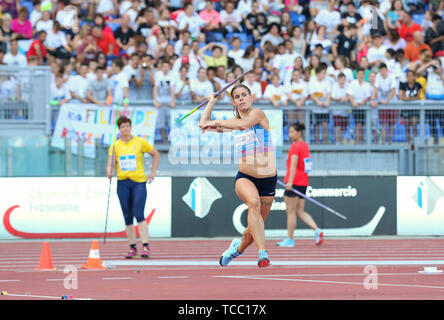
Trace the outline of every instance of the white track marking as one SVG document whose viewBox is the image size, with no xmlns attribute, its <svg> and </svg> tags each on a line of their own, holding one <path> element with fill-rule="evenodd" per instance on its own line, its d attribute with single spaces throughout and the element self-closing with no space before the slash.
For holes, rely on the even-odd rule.
<svg viewBox="0 0 444 320">
<path fill-rule="evenodd" d="M 56 299 L 61 300 L 61 296 L 46 296 L 42 295 L 24 294 L 15 294 L 9 293 L 4 297 L 8 296 L 15 297 L 34 298 L 52 299 Z M 74 298 L 71 300 L 91 300 L 93 299 L 87 298 Z"/>
<path fill-rule="evenodd" d="M 66 279 L 47 279 L 47 281 L 52 282 L 59 281 L 63 281 Z"/>
<path fill-rule="evenodd" d="M 363 286 L 363 282 L 352 282 L 340 281 L 318 280 L 301 279 L 281 278 L 268 278 L 265 276 L 224 276 L 227 278 L 245 279 L 262 280 L 271 280 L 284 281 L 301 282 L 322 283 L 337 284 L 341 284 L 358 285 Z M 386 284 L 378 282 L 378 286 L 402 287 L 417 288 L 440 289 L 444 289 L 444 286 L 433 286 L 419 285 L 397 284 Z"/>
<path fill-rule="evenodd" d="M 271 275 L 267 274 L 266 277 L 331 277 L 352 276 L 368 276 L 368 274 L 362 273 L 325 273 L 321 274 L 273 274 Z M 418 275 L 417 271 L 414 273 L 378 273 L 378 276 L 399 276 L 414 275 Z M 236 276 L 243 277 L 249 277 L 253 276 L 260 277 L 264 277 L 264 275 L 238 275 Z M 231 276 L 218 276 L 214 275 L 216 276 L 211 276 L 216 278 L 233 277 Z"/>
</svg>

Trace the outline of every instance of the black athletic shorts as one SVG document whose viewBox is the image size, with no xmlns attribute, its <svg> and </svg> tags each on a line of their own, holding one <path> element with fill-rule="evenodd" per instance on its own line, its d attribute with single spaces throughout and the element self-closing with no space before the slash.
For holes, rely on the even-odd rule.
<svg viewBox="0 0 444 320">
<path fill-rule="evenodd" d="M 285 196 L 293 198 L 296 197 L 303 199 L 305 198 L 295 192 L 291 191 L 285 190 L 284 195 Z M 299 186 L 293 185 L 292 187 L 296 190 L 300 192 L 305 195 L 306 195 L 307 186 Z"/>
<path fill-rule="evenodd" d="M 236 176 L 235 180 L 235 184 L 237 180 L 241 178 L 245 178 L 253 182 L 258 190 L 259 196 L 273 196 L 275 195 L 277 180 L 277 173 L 276 175 L 272 177 L 260 178 L 256 178 L 249 175 L 243 173 L 239 171 Z"/>
</svg>

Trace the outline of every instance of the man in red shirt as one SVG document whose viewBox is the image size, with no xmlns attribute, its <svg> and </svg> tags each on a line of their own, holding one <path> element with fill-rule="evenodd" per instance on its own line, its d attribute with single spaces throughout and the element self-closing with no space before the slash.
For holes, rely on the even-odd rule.
<svg viewBox="0 0 444 320">
<path fill-rule="evenodd" d="M 411 13 L 404 10 L 400 13 L 400 17 L 396 22 L 396 29 L 398 32 L 399 36 L 405 40 L 406 42 L 410 42 L 413 41 L 413 35 L 415 31 L 422 31 L 421 26 L 413 21 Z"/>
<path fill-rule="evenodd" d="M 421 31 L 415 31 L 413 34 L 413 41 L 408 44 L 404 50 L 405 52 L 405 58 L 409 60 L 410 62 L 414 62 L 420 59 L 420 53 L 423 49 L 428 50 L 432 55 L 433 53 L 431 49 L 428 45 L 424 43 L 424 36 Z"/>
<path fill-rule="evenodd" d="M 37 59 L 37 63 L 38 65 L 42 65 L 47 54 L 47 51 L 44 45 L 45 40 L 47 35 L 46 31 L 42 30 L 38 32 L 38 36 L 37 39 L 33 41 L 29 49 L 26 54 L 27 59 L 28 61 L 31 56 L 35 56 Z"/>
<path fill-rule="evenodd" d="M 111 34 L 103 32 L 102 28 L 99 26 L 95 25 L 92 30 L 92 34 L 93 34 L 96 41 L 98 47 L 107 55 L 112 55 L 119 56 L 119 49 L 116 43 L 115 37 L 111 35 Z"/>
</svg>

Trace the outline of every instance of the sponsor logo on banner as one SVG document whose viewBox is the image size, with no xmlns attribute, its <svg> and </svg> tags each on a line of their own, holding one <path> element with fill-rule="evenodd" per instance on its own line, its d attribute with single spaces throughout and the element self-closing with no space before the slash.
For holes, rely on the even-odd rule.
<svg viewBox="0 0 444 320">
<path fill-rule="evenodd" d="M 400 235 L 444 235 L 444 177 L 398 177 L 397 190 L 397 233 Z"/>
<path fill-rule="evenodd" d="M 95 157 L 95 141 L 98 137 L 102 145 L 111 145 L 114 141 L 117 107 L 101 107 L 91 104 L 82 104 L 68 103 L 63 105 L 60 109 L 51 144 L 51 146 L 64 150 L 66 137 L 71 138 L 72 153 L 77 154 L 77 144 L 80 139 L 84 145 L 84 155 L 87 157 Z M 119 115 L 124 115 L 131 119 L 132 123 L 132 133 L 147 140 L 150 144 L 154 145 L 155 131 L 155 127 L 157 116 L 157 109 L 149 107 L 132 107 L 130 108 L 119 108 Z M 117 130 L 118 137 L 120 132 Z"/>
<path fill-rule="evenodd" d="M 212 203 L 223 196 L 218 191 L 206 178 L 195 178 L 192 182 L 187 193 L 183 196 L 183 200 L 194 212 L 196 217 L 203 218 L 209 213 Z"/>
<path fill-rule="evenodd" d="M 305 211 L 311 214 L 314 220 L 323 231 L 325 236 L 355 236 L 392 235 L 396 234 L 396 177 L 311 177 L 310 186 L 307 190 L 307 195 L 346 216 L 348 220 L 343 220 L 309 201 L 305 201 Z M 239 236 L 244 232 L 247 226 L 248 208 L 238 197 L 235 192 L 234 178 L 218 177 L 206 177 L 206 179 L 222 197 L 212 197 L 211 204 L 206 205 L 209 211 L 202 211 L 198 214 L 191 204 L 191 192 L 195 178 L 173 177 L 172 190 L 172 237 L 206 236 L 210 237 L 219 236 Z M 267 237 L 283 237 L 287 236 L 286 221 L 286 205 L 284 201 L 284 188 L 277 187 L 275 198 L 265 224 L 265 233 Z M 295 230 L 295 236 L 314 236 L 313 230 L 301 222 Z M 211 188 L 206 187 L 201 189 L 205 192 Z M 186 202 L 184 194 L 189 195 Z"/>
<path fill-rule="evenodd" d="M 328 236 L 371 236 L 381 220 L 386 210 L 385 206 L 380 206 L 375 213 L 372 219 L 367 223 L 359 227 L 337 228 L 333 228 L 323 227 L 323 233 Z M 307 191 L 307 196 L 314 198 L 339 197 L 348 197 L 345 193 L 350 192 L 351 187 L 347 188 L 326 188 L 314 189 L 310 186 L 307 190 L 311 187 L 311 196 Z M 246 204 L 242 204 L 236 208 L 233 214 L 233 224 L 239 233 L 243 234 L 247 226 L 243 222 L 242 216 L 248 214 L 248 208 Z M 283 200 L 285 189 L 279 187 L 276 191 L 276 199 L 273 203 L 270 211 L 286 211 L 286 205 Z M 265 236 L 276 237 L 285 237 L 287 234 L 287 229 L 285 225 L 283 229 L 265 229 Z M 301 229 L 296 229 L 294 232 L 294 236 L 309 236 L 313 234 L 313 230 Z M 355 197 L 357 193 L 355 188 L 353 193 Z"/>
<path fill-rule="evenodd" d="M 0 239 L 9 239 L 22 238 L 27 239 L 50 238 L 95 238 L 104 236 L 109 180 L 105 178 L 0 178 L 0 193 L 9 196 L 0 198 Z M 159 177 L 146 187 L 148 192 L 145 210 L 145 219 L 149 225 L 150 237 L 169 237 L 171 233 L 171 178 Z M 107 237 L 126 237 L 124 221 L 119 201 L 116 192 L 117 180 L 113 178 L 110 193 L 107 232 Z"/>
</svg>

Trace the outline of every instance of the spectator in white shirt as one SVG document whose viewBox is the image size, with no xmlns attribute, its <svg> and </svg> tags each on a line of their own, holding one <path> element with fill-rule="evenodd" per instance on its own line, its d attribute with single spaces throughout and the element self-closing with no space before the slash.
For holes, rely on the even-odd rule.
<svg viewBox="0 0 444 320">
<path fill-rule="evenodd" d="M 299 53 L 294 52 L 293 48 L 294 48 L 293 42 L 288 38 L 284 43 L 285 49 L 285 53 L 281 55 L 277 55 L 274 62 L 274 66 L 279 69 L 279 73 L 280 79 L 284 82 L 288 79 L 292 79 L 292 72 L 294 68 L 295 61 L 297 57 L 301 57 Z"/>
<path fill-rule="evenodd" d="M 241 14 L 242 18 L 242 20 L 246 20 L 247 15 L 252 12 L 252 0 L 239 0 L 237 7 L 237 11 Z"/>
<path fill-rule="evenodd" d="M 336 144 L 343 143 L 344 141 L 344 133 L 349 125 L 349 121 L 348 110 L 341 109 L 343 110 L 333 110 L 332 115 L 334 123 L 334 135 Z M 340 72 L 337 77 L 337 81 L 333 83 L 331 96 L 332 100 L 343 105 L 348 102 L 347 90 L 348 88 L 348 82 L 344 73 Z"/>
<path fill-rule="evenodd" d="M 242 18 L 241 14 L 236 10 L 235 9 L 235 3 L 231 1 L 229 1 L 225 4 L 225 8 L 220 13 L 221 20 L 221 24 L 222 28 L 224 28 L 226 33 L 229 33 L 242 32 L 242 28 L 241 24 Z"/>
<path fill-rule="evenodd" d="M 372 96 L 372 88 L 368 82 L 364 81 L 365 73 L 365 69 L 359 67 L 357 70 L 356 77 L 357 79 L 352 81 L 347 91 L 348 97 L 350 101 L 353 108 L 352 113 L 353 117 L 355 121 L 355 142 L 358 144 L 363 143 L 364 129 L 366 114 L 365 110 L 358 110 L 359 106 L 363 106 L 369 102 Z"/>
<path fill-rule="evenodd" d="M 63 75 L 58 73 L 55 77 L 55 82 L 52 82 L 51 85 L 50 92 L 51 96 L 50 97 L 51 101 L 55 101 L 51 104 L 54 105 L 53 103 L 57 102 L 57 106 L 61 106 L 65 103 L 71 100 L 71 96 L 67 87 L 64 82 Z"/>
<path fill-rule="evenodd" d="M 35 28 L 37 22 L 41 19 L 42 15 L 41 8 L 41 2 L 39 1 L 34 1 L 34 3 L 33 10 L 31 11 L 29 19 L 33 27 Z M 4 17 L 5 13 L 4 13 L 2 18 Z"/>
<path fill-rule="evenodd" d="M 349 82 L 353 80 L 354 79 L 353 72 L 349 67 L 348 69 L 348 61 L 346 57 L 341 55 L 340 55 L 335 58 L 334 64 L 334 68 L 333 66 L 328 67 L 327 72 L 332 83 L 336 82 L 340 73 L 343 73 L 346 77 L 346 81 Z"/>
<path fill-rule="evenodd" d="M 336 0 L 328 0 L 328 6 L 327 8 L 320 11 L 319 12 L 314 20 L 318 25 L 326 26 L 327 30 L 327 34 L 328 33 L 336 34 L 337 32 L 338 26 L 341 25 L 341 16 L 339 12 L 335 10 Z"/>
<path fill-rule="evenodd" d="M 61 27 L 59 22 L 55 21 L 51 29 L 47 34 L 46 40 L 45 40 L 44 44 L 48 50 L 48 54 L 54 57 L 59 59 L 64 60 L 71 58 L 71 54 L 72 50 L 68 45 L 65 33 L 61 31 Z"/>
<path fill-rule="evenodd" d="M 96 12 L 101 14 L 106 17 L 109 17 L 114 16 L 118 14 L 118 11 L 119 5 L 117 0 L 99 0 L 98 6 Z"/>
<path fill-rule="evenodd" d="M 191 46 L 192 41 L 190 32 L 187 29 L 179 34 L 179 40 L 176 41 L 175 46 L 175 53 L 180 56 L 183 45 L 187 44 Z"/>
<path fill-rule="evenodd" d="M 129 83 L 129 100 L 133 101 L 137 100 L 138 89 L 142 84 L 144 80 L 141 76 L 140 57 L 138 53 L 133 53 L 130 58 L 129 63 L 123 68 L 123 72 L 125 72 L 127 76 Z"/>
<path fill-rule="evenodd" d="M 179 15 L 178 20 L 178 26 L 179 32 L 183 32 L 184 30 L 188 30 L 193 38 L 199 36 L 201 32 L 201 28 L 205 27 L 205 23 L 194 11 L 194 7 L 192 3 L 188 2 L 184 5 L 184 12 Z"/>
<path fill-rule="evenodd" d="M 188 72 L 187 76 L 191 79 L 196 79 L 197 77 L 198 70 L 200 66 L 197 60 L 191 58 L 191 49 L 189 45 L 188 44 L 184 44 L 181 51 L 180 57 L 174 61 L 174 64 L 172 70 L 177 73 L 179 73 L 180 68 L 186 64 Z"/>
<path fill-rule="evenodd" d="M 120 59 L 116 59 L 112 61 L 111 70 L 113 74 L 110 78 L 111 79 L 111 83 L 113 95 L 113 103 L 119 104 L 126 108 L 129 106 L 129 83 L 127 75 L 123 70 L 123 61 Z"/>
<path fill-rule="evenodd" d="M 405 75 L 402 71 L 401 64 L 395 60 L 396 52 L 393 48 L 388 48 L 385 55 L 386 59 L 385 64 L 386 62 L 388 73 L 393 75 L 397 81 L 404 81 L 405 79 Z"/>
<path fill-rule="evenodd" d="M 309 92 L 311 99 L 316 103 L 317 107 L 313 109 L 314 130 L 316 143 L 319 144 L 320 142 L 320 131 L 319 124 L 322 128 L 323 143 L 326 144 L 328 143 L 328 133 L 329 113 L 328 108 L 330 104 L 331 94 L 331 86 L 330 82 L 326 77 L 326 72 L 327 66 L 322 62 L 315 70 L 316 76 L 311 78 L 309 85 Z"/>
<path fill-rule="evenodd" d="M 274 74 L 271 78 L 271 83 L 267 85 L 266 89 L 265 89 L 263 97 L 273 104 L 273 106 L 277 108 L 281 105 L 286 106 L 288 102 L 288 98 L 283 85 L 280 85 L 280 79 L 278 75 Z"/>
<path fill-rule="evenodd" d="M 89 69 L 87 64 L 85 63 L 80 65 L 79 70 L 79 75 L 71 76 L 67 84 L 70 91 L 70 94 L 72 98 L 83 103 L 89 103 L 89 100 L 87 98 L 87 92 L 89 80 L 87 78 L 87 74 Z"/>
<path fill-rule="evenodd" d="M 259 56 L 259 49 L 251 45 L 246 48 L 244 53 L 242 57 L 238 59 L 238 63 L 237 64 L 244 70 L 252 70 L 253 68 L 254 63 L 255 59 Z"/>
<path fill-rule="evenodd" d="M 187 77 L 188 70 L 186 66 L 182 66 L 179 70 L 179 77 L 174 84 L 176 100 L 182 103 L 192 104 L 192 97 L 190 85 L 190 80 L 188 76 Z"/>
<path fill-rule="evenodd" d="M 7 53 L 4 57 L 3 62 L 8 65 L 23 66 L 27 66 L 27 61 L 26 56 L 20 53 L 19 52 L 18 40 L 16 39 L 11 39 L 10 42 L 10 47 L 11 51 Z"/>
<path fill-rule="evenodd" d="M 327 57 L 330 52 L 331 48 L 333 44 L 332 40 L 330 40 L 327 36 L 326 31 L 326 27 L 322 25 L 318 27 L 317 31 L 313 36 L 311 39 L 310 44 L 310 50 L 313 52 L 318 44 L 321 44 L 323 49 L 323 54 Z"/>
<path fill-rule="evenodd" d="M 292 71 L 292 77 L 290 81 L 285 84 L 285 90 L 287 94 L 289 101 L 295 105 L 295 110 L 287 110 L 287 114 L 288 122 L 290 125 L 295 123 L 297 118 L 298 123 L 305 123 L 305 114 L 302 108 L 308 96 L 308 87 L 306 83 L 302 79 L 302 69 L 296 69 Z"/>
<path fill-rule="evenodd" d="M 245 85 L 250 89 L 251 93 L 254 97 L 255 101 L 258 101 L 263 100 L 262 93 L 262 89 L 261 84 L 257 81 L 256 80 L 256 76 L 253 72 L 249 72 L 246 76 L 246 81 L 242 83 Z"/>
<path fill-rule="evenodd" d="M 372 43 L 373 43 L 372 47 L 368 49 L 367 56 L 370 66 L 376 66 L 385 61 L 385 55 L 387 50 L 387 46 L 383 45 L 384 38 L 378 33 L 376 33 L 373 38 Z"/>
<path fill-rule="evenodd" d="M 212 84 L 207 78 L 207 76 L 206 69 L 202 67 L 198 69 L 198 75 L 197 79 L 191 81 L 190 85 L 191 93 L 192 91 L 193 101 L 195 103 L 199 103 L 205 100 L 208 96 L 214 92 L 214 89 Z"/>
<path fill-rule="evenodd" d="M 42 15 L 41 19 L 37 22 L 35 27 L 36 31 L 40 31 L 43 30 L 45 30 L 48 34 L 52 27 L 54 22 L 51 18 L 51 12 L 47 10 L 43 12 Z"/>
<path fill-rule="evenodd" d="M 228 57 L 234 59 L 235 64 L 239 64 L 240 60 L 243 56 L 245 52 L 245 50 L 241 48 L 241 43 L 240 38 L 235 36 L 230 39 L 230 43 L 232 47 L 232 49 L 228 50 Z"/>
<path fill-rule="evenodd" d="M 261 39 L 260 45 L 262 49 L 263 50 L 264 50 L 264 46 L 267 41 L 271 42 L 272 46 L 277 46 L 284 41 L 280 34 L 281 32 L 281 28 L 279 24 L 275 23 L 272 23 L 268 25 L 268 33 L 265 34 Z"/>
<path fill-rule="evenodd" d="M 375 87 L 373 91 L 371 105 L 375 108 L 378 104 L 387 105 L 393 98 L 394 100 L 397 88 L 397 82 L 392 74 L 388 74 L 386 63 L 381 63 L 378 67 L 378 74 L 375 81 Z M 387 124 L 389 126 L 388 139 L 388 144 L 392 143 L 394 130 L 394 126 L 399 116 L 400 110 L 379 110 L 379 116 L 381 124 L 381 137 L 383 145 L 386 141 Z"/>
<path fill-rule="evenodd" d="M 166 132 L 167 123 L 169 116 L 169 108 L 175 108 L 175 89 L 174 91 L 175 77 L 176 73 L 171 72 L 170 64 L 168 60 L 163 60 L 161 66 L 161 70 L 156 73 L 154 77 L 155 81 L 153 91 L 154 106 L 158 109 L 158 114 L 157 118 L 156 127 L 159 129 L 162 136 L 163 143 L 168 143 Z"/>
</svg>

